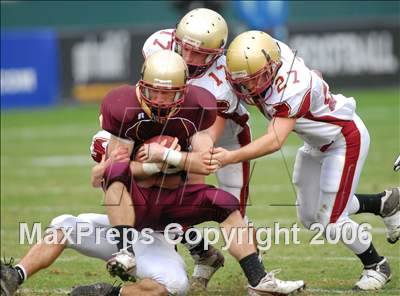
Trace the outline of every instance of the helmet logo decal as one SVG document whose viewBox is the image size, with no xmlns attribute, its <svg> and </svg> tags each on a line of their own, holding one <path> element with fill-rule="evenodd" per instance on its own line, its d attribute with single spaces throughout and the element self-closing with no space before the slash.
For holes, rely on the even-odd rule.
<svg viewBox="0 0 400 296">
<path fill-rule="evenodd" d="M 186 43 L 198 48 L 199 47 L 201 46 L 202 42 L 199 40 L 195 40 L 197 39 L 192 38 L 189 36 L 185 35 L 182 39 L 182 42 L 185 43 Z"/>
<path fill-rule="evenodd" d="M 243 78 L 247 76 L 248 76 L 248 72 L 246 70 L 242 70 L 240 71 L 236 71 L 231 73 L 231 77 L 234 79 Z"/>
<path fill-rule="evenodd" d="M 164 80 L 156 78 L 154 78 L 154 86 L 168 87 L 172 87 L 172 80 Z"/>
</svg>

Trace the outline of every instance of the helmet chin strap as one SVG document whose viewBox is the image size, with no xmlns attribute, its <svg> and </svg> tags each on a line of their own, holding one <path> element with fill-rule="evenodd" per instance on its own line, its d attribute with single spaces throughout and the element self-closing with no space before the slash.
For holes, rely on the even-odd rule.
<svg viewBox="0 0 400 296">
<path fill-rule="evenodd" d="M 188 64 L 189 77 L 192 79 L 202 75 L 206 72 L 209 67 L 210 66 L 200 66 L 190 65 Z"/>
<path fill-rule="evenodd" d="M 259 102 L 264 100 L 265 97 L 268 90 L 268 89 L 272 86 L 268 87 L 263 91 L 255 96 L 252 96 L 252 100 L 255 102 Z"/>
<path fill-rule="evenodd" d="M 247 100 L 253 102 L 249 104 L 254 104 L 259 106 L 267 99 L 265 99 L 267 91 L 269 90 L 271 86 L 269 87 L 268 87 L 263 91 L 260 93 L 249 97 Z"/>
</svg>

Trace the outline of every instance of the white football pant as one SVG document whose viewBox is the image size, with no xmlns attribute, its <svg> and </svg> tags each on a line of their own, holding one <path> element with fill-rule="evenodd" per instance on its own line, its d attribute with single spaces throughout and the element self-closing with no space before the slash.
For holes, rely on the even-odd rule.
<svg viewBox="0 0 400 296">
<path fill-rule="evenodd" d="M 244 217 L 248 198 L 249 191 L 250 161 L 235 164 L 231 164 L 219 169 L 216 173 L 219 188 L 232 194 L 240 201 L 240 212 Z M 251 142 L 251 134 L 250 127 L 247 123 L 243 128 L 232 120 L 226 120 L 225 128 L 222 136 L 216 144 L 217 147 L 222 147 L 228 150 L 233 150 L 241 148 Z"/>
<path fill-rule="evenodd" d="M 153 244 L 144 244 L 140 238 L 143 237 L 139 234 L 137 242 L 133 244 L 136 260 L 136 274 L 137 278 L 150 278 L 164 285 L 171 294 L 184 295 L 187 291 L 189 287 L 189 283 L 185 268 L 184 262 L 180 255 L 175 251 L 175 245 L 168 243 L 162 233 L 154 233 L 150 235 L 154 238 Z M 109 242 L 106 238 L 105 233 L 111 227 L 107 215 L 89 213 L 76 216 L 68 215 L 62 215 L 54 218 L 49 226 L 58 229 L 62 228 L 67 229 L 72 228 L 71 238 L 72 244 L 67 239 L 67 247 L 75 250 L 84 255 L 100 259 L 106 261 L 111 258 L 114 253 L 118 252 L 117 245 Z M 94 229 L 93 233 L 87 236 L 80 236 L 82 240 L 78 243 L 77 231 L 78 232 L 89 234 L 89 229 Z M 99 229 L 100 234 L 96 243 L 96 229 Z M 100 228 L 105 230 L 100 232 Z"/>
<path fill-rule="evenodd" d="M 349 237 L 354 234 L 355 240 L 341 241 L 356 254 L 362 254 L 370 245 L 371 241 L 365 231 L 361 236 L 356 235 L 360 225 L 349 218 L 349 209 L 353 208 L 352 203 L 357 201 L 354 195 L 369 147 L 370 139 L 368 131 L 361 119 L 355 113 L 353 121 L 348 123 L 347 130 L 353 130 L 353 134 L 344 136 L 342 132 L 325 152 L 321 152 L 319 148 L 310 146 L 306 142 L 298 151 L 294 165 L 293 182 L 297 189 L 297 210 L 298 216 L 303 225 L 309 229 L 313 223 L 320 223 L 325 227 L 331 224 L 329 233 L 325 232 L 325 236 L 333 238 L 338 234 Z M 344 235 L 342 231 L 345 224 L 346 226 Z"/>
</svg>

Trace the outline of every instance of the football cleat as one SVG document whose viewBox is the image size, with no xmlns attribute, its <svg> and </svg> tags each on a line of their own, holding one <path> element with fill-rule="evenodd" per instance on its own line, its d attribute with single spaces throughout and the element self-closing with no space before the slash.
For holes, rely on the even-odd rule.
<svg viewBox="0 0 400 296">
<path fill-rule="evenodd" d="M 92 285 L 80 286 L 74 287 L 68 295 L 71 296 L 105 296 L 116 295 L 111 293 L 115 291 L 113 290 L 119 288 L 107 283 L 97 283 Z"/>
<path fill-rule="evenodd" d="M 19 278 L 17 270 L 13 267 L 11 262 L 9 263 L 5 263 L 1 262 L 0 271 L 0 279 L 1 295 L 8 296 L 13 296 L 16 292 L 19 286 Z"/>
<path fill-rule="evenodd" d="M 130 252 L 126 249 L 122 249 L 113 255 L 113 257 L 108 260 L 106 266 L 111 276 L 118 276 L 121 280 L 126 281 L 135 281 L 136 267 L 136 260 L 134 254 Z"/>
<path fill-rule="evenodd" d="M 399 155 L 394 163 L 393 170 L 396 171 L 400 171 L 400 155 Z"/>
<path fill-rule="evenodd" d="M 395 187 L 397 188 L 393 188 L 385 190 L 386 194 L 382 198 L 382 202 L 380 214 L 386 227 L 386 234 L 388 242 L 394 244 L 399 240 L 400 236 L 400 187 Z"/>
<path fill-rule="evenodd" d="M 279 273 L 279 269 L 278 271 L 271 271 L 264 276 L 258 284 L 257 286 L 253 287 L 250 284 L 248 287 L 248 295 L 251 296 L 265 295 L 276 296 L 291 295 L 295 293 L 299 292 L 305 289 L 305 284 L 303 280 L 295 281 L 286 281 L 280 280 L 275 277 L 275 274 Z"/>
<path fill-rule="evenodd" d="M 364 291 L 381 289 L 386 283 L 390 281 L 391 277 L 391 272 L 390 267 L 385 257 L 378 263 L 370 268 L 364 268 L 364 269 L 360 278 L 356 283 L 352 290 L 360 290 Z"/>
<path fill-rule="evenodd" d="M 194 270 L 192 275 L 191 284 L 191 289 L 195 290 L 206 289 L 209 281 L 216 271 L 221 268 L 224 264 L 224 257 L 221 252 L 210 245 L 206 251 L 201 254 L 192 254 L 192 258 L 194 259 L 195 263 Z"/>
</svg>

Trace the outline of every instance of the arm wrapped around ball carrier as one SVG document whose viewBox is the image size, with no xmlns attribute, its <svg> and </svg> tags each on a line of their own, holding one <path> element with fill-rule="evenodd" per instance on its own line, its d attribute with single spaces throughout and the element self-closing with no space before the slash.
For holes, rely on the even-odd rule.
<svg viewBox="0 0 400 296">
<path fill-rule="evenodd" d="M 201 131 L 193 135 L 191 139 L 191 144 L 192 150 L 189 152 L 182 152 L 166 148 L 163 157 L 163 161 L 168 164 L 176 167 L 190 173 L 205 175 L 209 175 L 213 170 L 209 166 L 205 166 L 202 160 L 202 154 L 208 152 L 211 147 L 213 147 L 213 143 L 212 139 L 209 134 L 205 131 Z"/>
<path fill-rule="evenodd" d="M 107 190 L 110 185 L 115 182 L 120 182 L 125 185 L 125 186 L 129 191 L 131 179 L 132 176 L 130 168 L 130 163 L 128 162 L 121 163 L 121 162 L 117 163 L 113 163 L 106 168 L 103 175 L 103 179 L 104 181 L 103 186 L 104 190 Z"/>
<path fill-rule="evenodd" d="M 116 163 L 106 164 L 106 168 L 103 168 L 104 173 L 102 175 L 104 183 L 106 189 L 112 183 L 116 181 L 121 182 L 127 186 L 130 184 L 130 178 L 134 177 L 140 180 L 148 177 L 161 171 L 161 164 L 151 163 L 143 163 L 135 161 L 130 161 L 130 163 Z M 129 152 L 132 153 L 133 147 L 133 142 L 128 141 L 115 136 L 111 136 L 107 150 L 107 154 L 110 158 L 111 152 L 119 146 L 123 146 L 127 147 Z"/>
<path fill-rule="evenodd" d="M 104 188 L 107 189 L 112 183 L 117 181 L 123 183 L 129 190 L 131 174 L 129 158 L 133 150 L 134 142 L 129 140 L 118 137 L 114 135 L 111 135 L 106 151 L 106 160 L 110 161 L 106 167 L 103 175 L 104 183 Z M 118 162 L 118 154 L 114 154 L 114 151 L 118 153 L 118 149 L 125 149 L 126 157 L 123 162 Z"/>
</svg>

